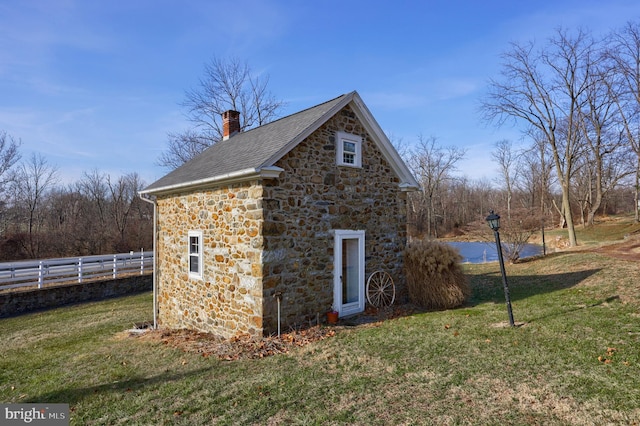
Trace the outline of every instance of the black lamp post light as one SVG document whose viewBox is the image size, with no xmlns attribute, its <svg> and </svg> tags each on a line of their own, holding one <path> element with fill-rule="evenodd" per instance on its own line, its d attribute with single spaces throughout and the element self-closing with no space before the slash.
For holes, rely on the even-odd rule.
<svg viewBox="0 0 640 426">
<path fill-rule="evenodd" d="M 489 215 L 485 218 L 489 226 L 494 232 L 499 262 L 501 271 L 504 290 L 510 325 L 511 327 L 515 326 L 510 298 L 509 288 L 508 287 L 502 252 L 502 250 L 499 233 L 500 223 L 500 216 L 496 214 L 491 210 Z"/>
</svg>

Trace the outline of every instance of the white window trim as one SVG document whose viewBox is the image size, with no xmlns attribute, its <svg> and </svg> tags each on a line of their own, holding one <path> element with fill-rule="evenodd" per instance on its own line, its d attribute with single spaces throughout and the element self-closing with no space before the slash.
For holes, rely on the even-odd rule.
<svg viewBox="0 0 640 426">
<path fill-rule="evenodd" d="M 188 234 L 187 247 L 188 261 L 188 265 L 189 277 L 193 278 L 202 279 L 203 275 L 203 238 L 202 231 L 189 231 Z M 197 255 L 191 254 L 191 237 L 198 237 L 198 251 Z M 191 272 L 191 258 L 197 256 L 198 266 L 198 272 Z"/>
<path fill-rule="evenodd" d="M 336 159 L 337 165 L 344 166 L 360 168 L 362 167 L 362 137 L 357 135 L 344 132 L 336 132 Z M 355 156 L 354 163 L 346 163 L 344 160 L 344 142 L 347 141 L 355 144 Z"/>
</svg>

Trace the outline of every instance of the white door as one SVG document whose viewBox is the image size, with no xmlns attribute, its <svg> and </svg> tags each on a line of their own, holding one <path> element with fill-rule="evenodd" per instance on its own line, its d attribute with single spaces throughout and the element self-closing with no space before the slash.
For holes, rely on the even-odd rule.
<svg viewBox="0 0 640 426">
<path fill-rule="evenodd" d="M 358 313 L 364 311 L 365 302 L 364 287 L 364 276 L 365 272 L 364 263 L 365 231 L 343 230 L 336 230 L 334 236 L 334 307 L 339 313 L 340 317 Z"/>
</svg>

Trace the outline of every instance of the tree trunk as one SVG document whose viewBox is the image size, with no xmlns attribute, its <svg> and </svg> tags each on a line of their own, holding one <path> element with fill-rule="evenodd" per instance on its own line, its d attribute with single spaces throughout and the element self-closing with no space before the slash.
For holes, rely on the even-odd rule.
<svg viewBox="0 0 640 426">
<path fill-rule="evenodd" d="M 570 203 L 569 191 L 569 187 L 563 184 L 562 189 L 562 202 L 564 218 L 567 226 L 569 243 L 571 247 L 577 246 L 577 241 L 575 231 Z"/>
<path fill-rule="evenodd" d="M 427 215 L 427 235 L 430 239 L 431 236 L 432 228 L 432 198 L 430 197 L 428 198 Z"/>
<path fill-rule="evenodd" d="M 595 200 L 590 199 L 591 203 L 590 202 L 587 220 L 587 224 L 590 226 L 594 225 L 594 218 L 596 213 L 601 206 L 603 197 L 602 178 L 603 180 L 603 161 L 601 155 L 596 155 L 596 181 Z M 591 191 L 589 191 L 589 197 L 591 198 Z"/>
<path fill-rule="evenodd" d="M 635 194 L 635 204 L 634 208 L 635 212 L 635 221 L 636 223 L 640 222 L 640 152 L 638 155 L 638 159 L 636 171 Z"/>
</svg>

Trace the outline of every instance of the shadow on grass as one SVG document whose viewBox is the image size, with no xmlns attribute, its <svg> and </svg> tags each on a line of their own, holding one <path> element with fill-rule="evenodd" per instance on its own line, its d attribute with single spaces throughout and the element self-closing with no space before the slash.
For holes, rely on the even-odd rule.
<svg viewBox="0 0 640 426">
<path fill-rule="evenodd" d="M 591 304 L 588 304 L 571 307 L 566 307 L 560 311 L 556 311 L 555 313 L 550 313 L 532 318 L 527 322 L 533 322 L 541 320 L 546 319 L 562 316 L 579 311 L 590 308 L 594 308 L 600 306 L 620 300 L 619 296 L 615 295 Z"/>
<path fill-rule="evenodd" d="M 55 403 L 65 403 L 73 406 L 85 398 L 102 394 L 120 394 L 124 396 L 141 391 L 145 392 L 147 387 L 154 385 L 180 381 L 191 376 L 198 376 L 208 371 L 212 367 L 207 367 L 182 373 L 162 374 L 150 377 L 134 377 L 119 381 L 88 387 L 71 387 L 61 388 L 52 392 L 40 394 L 26 400 L 24 402 Z"/>
<path fill-rule="evenodd" d="M 601 267 L 565 273 L 526 275 L 506 275 L 510 293 L 511 302 L 516 302 L 533 296 L 546 294 L 571 288 L 576 286 L 593 275 L 601 271 Z M 496 262 L 494 271 L 483 273 L 467 273 L 472 293 L 470 298 L 459 308 L 470 308 L 485 303 L 505 304 L 505 297 L 503 283 L 499 265 Z M 341 318 L 338 325 L 350 327 L 373 323 L 399 317 L 405 317 L 428 312 L 443 311 L 448 309 L 426 308 L 409 303 L 398 303 L 391 307 L 377 309 L 369 307 L 363 313 L 345 318 Z M 596 303 L 592 306 L 600 305 L 619 298 L 619 296 L 614 296 Z M 546 256 L 546 259 L 563 255 L 554 253 Z"/>
<path fill-rule="evenodd" d="M 511 300 L 514 301 L 522 300 L 535 295 L 549 293 L 574 287 L 591 276 L 602 270 L 600 269 L 590 269 L 581 271 L 553 274 L 530 275 L 520 276 L 511 276 L 507 275 L 507 279 Z M 498 267 L 496 272 L 472 275 L 470 277 L 470 285 L 472 289 L 472 295 L 466 306 L 474 306 L 485 302 L 503 303 L 505 299 L 502 277 Z"/>
</svg>

